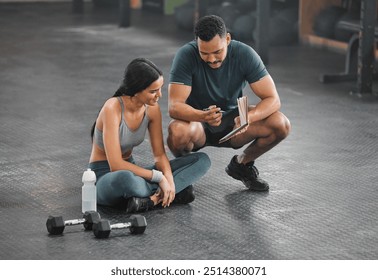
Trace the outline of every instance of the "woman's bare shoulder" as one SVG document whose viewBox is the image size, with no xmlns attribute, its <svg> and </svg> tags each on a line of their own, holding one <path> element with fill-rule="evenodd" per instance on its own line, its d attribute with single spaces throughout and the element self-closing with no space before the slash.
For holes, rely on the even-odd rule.
<svg viewBox="0 0 378 280">
<path fill-rule="evenodd" d="M 152 120 L 161 115 L 161 110 L 159 104 L 154 105 L 156 106 L 148 106 L 148 109 L 147 110 L 149 119 Z"/>
</svg>

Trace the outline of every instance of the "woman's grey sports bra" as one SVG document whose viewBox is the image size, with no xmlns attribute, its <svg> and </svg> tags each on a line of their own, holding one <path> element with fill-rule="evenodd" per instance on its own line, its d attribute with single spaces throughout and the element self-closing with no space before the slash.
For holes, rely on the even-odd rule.
<svg viewBox="0 0 378 280">
<path fill-rule="evenodd" d="M 146 109 L 141 123 L 139 127 L 134 130 L 130 130 L 126 123 L 124 119 L 124 105 L 121 97 L 117 97 L 117 98 L 121 104 L 122 112 L 121 114 L 122 116 L 119 128 L 119 132 L 120 142 L 122 154 L 124 154 L 129 151 L 133 149 L 133 147 L 137 146 L 143 142 L 145 136 L 149 121 L 147 114 L 148 107 L 146 104 Z M 94 132 L 93 141 L 102 149 L 104 149 L 103 137 L 103 133 L 96 126 Z"/>
</svg>

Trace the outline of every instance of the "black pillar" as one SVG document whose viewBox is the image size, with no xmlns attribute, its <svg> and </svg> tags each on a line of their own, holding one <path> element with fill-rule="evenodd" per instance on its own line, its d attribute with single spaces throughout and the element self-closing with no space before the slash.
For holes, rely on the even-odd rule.
<svg viewBox="0 0 378 280">
<path fill-rule="evenodd" d="M 361 3 L 360 28 L 359 37 L 358 62 L 357 83 L 357 91 L 355 94 L 360 97 L 367 95 L 372 95 L 373 72 L 374 68 L 375 52 L 375 46 L 374 37 L 376 17 L 377 5 L 376 0 L 362 0 Z"/>
<path fill-rule="evenodd" d="M 131 13 L 130 0 L 119 0 L 119 26 L 122 27 L 129 27 L 130 25 L 131 20 L 130 19 Z"/>
<path fill-rule="evenodd" d="M 200 18 L 206 15 L 207 13 L 208 4 L 208 0 L 200 0 L 199 3 L 198 10 L 199 18 Z"/>
<path fill-rule="evenodd" d="M 208 0 L 195 0 L 194 3 L 194 11 L 193 20 L 194 26 L 200 17 L 201 18 L 207 14 Z"/>
<path fill-rule="evenodd" d="M 265 64 L 269 64 L 269 54 L 268 56 L 269 48 L 269 31 L 270 9 L 270 0 L 257 0 L 257 11 L 256 34 L 256 50 L 262 59 Z M 251 29 L 250 32 L 254 32 Z"/>
<path fill-rule="evenodd" d="M 84 0 L 72 0 L 72 11 L 73 13 L 82 14 L 84 11 Z"/>
</svg>

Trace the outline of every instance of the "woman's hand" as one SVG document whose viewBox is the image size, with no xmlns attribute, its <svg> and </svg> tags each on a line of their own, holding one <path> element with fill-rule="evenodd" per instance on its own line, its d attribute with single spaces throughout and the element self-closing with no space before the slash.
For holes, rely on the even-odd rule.
<svg viewBox="0 0 378 280">
<path fill-rule="evenodd" d="M 170 206 L 175 197 L 175 190 L 174 186 L 170 184 L 165 176 L 164 175 L 162 179 L 159 183 L 160 190 L 159 195 L 162 200 L 162 206 L 165 207 Z"/>
</svg>

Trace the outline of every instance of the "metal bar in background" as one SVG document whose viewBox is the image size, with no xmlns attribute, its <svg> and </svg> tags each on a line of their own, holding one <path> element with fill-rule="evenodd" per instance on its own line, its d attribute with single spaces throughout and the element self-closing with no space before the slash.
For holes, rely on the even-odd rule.
<svg viewBox="0 0 378 280">
<path fill-rule="evenodd" d="M 372 90 L 373 77 L 374 63 L 375 57 L 374 34 L 376 19 L 377 5 L 376 0 L 361 0 L 361 11 L 359 39 L 358 60 L 357 85 L 357 91 L 355 94 L 360 97 L 368 95 L 372 95 L 373 91 Z"/>
<path fill-rule="evenodd" d="M 198 10 L 198 14 L 200 18 L 206 15 L 207 13 L 208 4 L 208 0 L 201 0 L 199 1 Z"/>
<path fill-rule="evenodd" d="M 128 27 L 131 25 L 131 21 L 130 19 L 131 15 L 131 11 L 130 0 L 119 0 L 119 26 L 122 27 Z"/>
<path fill-rule="evenodd" d="M 271 0 L 257 0 L 257 11 L 256 34 L 256 50 L 265 64 L 269 64 L 269 28 L 270 12 Z M 249 31 L 252 32 L 252 30 Z"/>
<path fill-rule="evenodd" d="M 194 4 L 195 6 L 194 11 L 194 15 L 193 23 L 195 24 L 199 19 L 200 18 L 206 15 L 207 13 L 208 4 L 208 0 L 195 0 Z"/>
<path fill-rule="evenodd" d="M 84 0 L 72 0 L 72 11 L 73 13 L 82 14 L 84 11 Z"/>
</svg>

